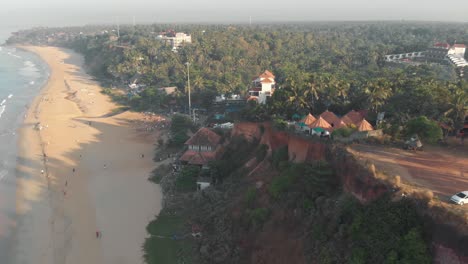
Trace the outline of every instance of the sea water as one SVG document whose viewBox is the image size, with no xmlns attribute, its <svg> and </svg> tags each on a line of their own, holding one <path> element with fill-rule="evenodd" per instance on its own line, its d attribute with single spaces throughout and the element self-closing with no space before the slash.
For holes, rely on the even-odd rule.
<svg viewBox="0 0 468 264">
<path fill-rule="evenodd" d="M 16 177 L 15 173 L 17 158 L 17 129 L 23 120 L 29 105 L 48 79 L 49 71 L 46 64 L 41 61 L 39 57 L 34 54 L 12 47 L 0 46 L 0 263 L 8 263 L 9 255 L 13 240 L 13 236 L 17 222 L 16 211 Z M 0 43 L 1 45 L 8 36 L 0 31 Z"/>
</svg>

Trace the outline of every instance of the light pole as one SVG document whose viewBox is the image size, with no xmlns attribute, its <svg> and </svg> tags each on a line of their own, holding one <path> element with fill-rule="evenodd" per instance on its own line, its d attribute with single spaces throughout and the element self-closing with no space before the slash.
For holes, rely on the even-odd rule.
<svg viewBox="0 0 468 264">
<path fill-rule="evenodd" d="M 187 75 L 188 91 L 188 98 L 189 102 L 188 100 L 189 108 L 189 115 L 193 114 L 191 112 L 191 98 L 190 81 L 190 73 L 189 69 L 190 63 L 188 62 L 186 62 L 187 68 Z"/>
</svg>

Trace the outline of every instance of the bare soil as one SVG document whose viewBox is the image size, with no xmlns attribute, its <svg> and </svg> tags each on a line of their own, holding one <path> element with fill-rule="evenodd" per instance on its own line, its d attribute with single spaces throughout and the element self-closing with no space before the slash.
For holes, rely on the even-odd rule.
<svg viewBox="0 0 468 264">
<path fill-rule="evenodd" d="M 425 147 L 424 151 L 410 151 L 394 147 L 358 144 L 350 147 L 350 150 L 355 153 L 360 160 L 368 160 L 375 164 L 377 170 L 381 171 L 388 175 L 399 175 L 404 183 L 414 186 L 431 190 L 441 201 L 448 201 L 451 196 L 460 191 L 468 190 L 468 144 L 463 146 L 459 143 L 461 142 L 451 139 L 448 146 L 435 146 Z"/>
</svg>

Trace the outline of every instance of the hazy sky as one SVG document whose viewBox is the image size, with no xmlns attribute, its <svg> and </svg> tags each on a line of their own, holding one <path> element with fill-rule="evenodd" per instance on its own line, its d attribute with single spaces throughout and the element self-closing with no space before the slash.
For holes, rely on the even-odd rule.
<svg viewBox="0 0 468 264">
<path fill-rule="evenodd" d="M 122 23 L 131 23 L 134 15 L 137 22 L 247 22 L 251 15 L 253 23 L 262 21 L 347 20 L 401 20 L 461 21 L 468 22 L 468 0 L 334 0 L 330 1 L 304 0 L 285 0 L 281 1 L 273 0 L 196 0 L 1 0 L 0 9 L 0 23 L 13 27 L 48 25 L 61 25 L 99 23 L 111 23 L 118 20 Z"/>
</svg>

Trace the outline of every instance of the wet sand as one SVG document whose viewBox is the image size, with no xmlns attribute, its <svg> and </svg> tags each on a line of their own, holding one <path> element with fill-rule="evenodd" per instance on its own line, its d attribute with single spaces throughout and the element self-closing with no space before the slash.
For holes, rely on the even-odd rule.
<svg viewBox="0 0 468 264">
<path fill-rule="evenodd" d="M 71 51 L 52 47 L 24 47 L 40 56 L 50 66 L 51 74 L 48 83 L 30 106 L 24 123 L 19 130 L 17 176 L 17 211 L 18 219 L 14 245 L 15 263 L 53 264 L 72 263 L 80 264 L 123 263 L 143 263 L 141 247 L 147 234 L 145 228 L 148 223 L 161 208 L 162 195 L 159 186 L 146 180 L 154 166 L 152 159 L 157 133 L 136 131 L 133 123 L 144 118 L 141 114 L 126 112 L 109 117 L 109 113 L 117 107 L 108 97 L 100 93 L 100 86 L 82 71 L 83 57 Z M 101 238 L 96 238 L 96 231 L 101 231 Z"/>
</svg>

